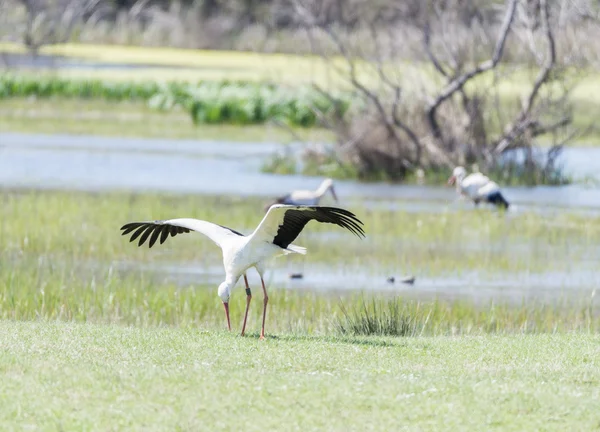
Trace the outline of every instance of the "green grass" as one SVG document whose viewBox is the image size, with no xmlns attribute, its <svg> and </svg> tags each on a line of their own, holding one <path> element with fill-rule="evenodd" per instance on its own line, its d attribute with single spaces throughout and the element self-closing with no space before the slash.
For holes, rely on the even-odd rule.
<svg viewBox="0 0 600 432">
<path fill-rule="evenodd" d="M 256 337 L 241 338 L 233 334 L 164 328 L 140 329 L 114 326 L 0 321 L 0 369 L 2 373 L 0 427 L 4 430 L 38 429 L 45 430 L 350 430 L 595 430 L 600 427 L 600 412 L 597 408 L 600 384 L 600 339 L 597 335 L 571 334 L 499 337 L 375 338 L 311 338 L 288 336 L 258 341 Z"/>
<path fill-rule="evenodd" d="M 247 52 L 177 49 L 173 48 L 155 48 L 128 46 L 80 44 L 65 44 L 63 45 L 44 46 L 40 50 L 40 54 L 73 57 L 101 63 L 149 65 L 143 68 L 113 70 L 84 68 L 60 70 L 48 69 L 49 74 L 68 78 L 105 79 L 120 81 L 145 81 L 149 80 L 168 81 L 197 81 L 201 80 L 218 81 L 225 79 L 232 81 L 268 81 L 294 85 L 311 83 L 314 79 L 324 85 L 333 83 L 320 57 L 279 54 L 270 54 Z M 0 52 L 26 53 L 25 46 L 9 43 L 0 43 Z M 165 68 L 170 66 L 178 68 Z"/>
<path fill-rule="evenodd" d="M 300 87 L 289 89 L 280 86 L 242 82 L 205 82 L 191 83 L 179 82 L 159 83 L 151 81 L 141 83 L 92 80 L 69 80 L 53 77 L 31 77 L 9 74 L 0 77 L 0 98 L 4 99 L 33 97 L 37 99 L 78 99 L 105 100 L 114 102 L 127 101 L 146 101 L 150 107 L 163 111 L 182 109 L 188 112 L 195 124 L 235 124 L 239 125 L 260 124 L 275 120 L 292 126 L 311 127 L 316 125 L 317 119 L 313 107 L 317 107 L 321 112 L 326 113 L 335 109 L 341 112 L 346 111 L 350 103 L 347 97 L 334 104 L 309 87 Z"/>
<path fill-rule="evenodd" d="M 221 271 L 221 254 L 211 242 L 199 235 L 179 236 L 151 249 L 133 244 L 119 234 L 119 226 L 130 221 L 189 216 L 218 222 L 249 233 L 260 220 L 264 201 L 254 198 L 118 193 L 16 192 L 5 191 L 1 194 L 0 221 L 0 318 L 26 320 L 38 318 L 148 326 L 163 325 L 217 329 L 223 327 L 223 314 L 216 291 Z M 389 275 L 409 272 L 418 277 L 459 279 L 474 273 L 496 280 L 527 273 L 592 271 L 585 263 L 595 262 L 600 234 L 600 219 L 568 214 L 543 218 L 536 214 L 525 214 L 513 219 L 483 211 L 469 211 L 438 215 L 363 209 L 358 203 L 343 203 L 364 221 L 367 238 L 363 241 L 332 226 L 312 224 L 296 242 L 310 249 L 306 258 L 293 257 L 291 263 L 302 264 L 307 274 L 326 272 L 367 275 L 376 283 Z M 370 309 L 372 297 L 354 293 L 320 294 L 318 285 L 306 292 L 287 291 L 276 283 L 268 286 L 272 293 L 268 328 L 274 333 L 317 334 L 393 334 L 423 335 L 542 332 L 600 329 L 600 320 L 590 293 L 593 287 L 581 287 L 577 294 L 563 291 L 564 300 L 546 304 L 534 301 L 512 303 L 465 301 L 419 300 L 418 286 L 406 299 L 386 295 Z M 241 319 L 245 298 L 239 285 L 231 299 L 234 324 Z M 186 280 L 177 279 L 178 265 L 217 273 L 209 280 L 204 272 Z M 255 290 L 255 299 L 251 312 L 251 328 L 256 330 L 261 312 L 259 290 Z M 273 271 L 285 272 L 286 259 L 273 262 Z"/>
<path fill-rule="evenodd" d="M 241 142 L 290 142 L 293 137 L 289 131 L 274 124 L 252 125 L 241 126 L 221 124 L 217 125 L 205 124 L 195 125 L 188 113 L 181 109 L 176 109 L 165 112 L 150 108 L 143 102 L 124 102 L 115 103 L 101 100 L 37 99 L 14 98 L 0 101 L 0 130 L 10 132 L 54 134 L 67 134 L 129 137 L 213 140 L 221 140 Z M 294 134 L 308 141 L 331 141 L 331 134 L 323 129 L 315 128 L 293 128 Z"/>
<path fill-rule="evenodd" d="M 477 211 L 467 208 L 463 211 L 436 214 L 393 211 L 380 208 L 364 209 L 360 203 L 351 201 L 340 204 L 355 212 L 364 223 L 367 239 L 361 240 L 330 225 L 314 223 L 297 241 L 308 248 L 312 263 L 332 264 L 339 270 L 351 269 L 358 264 L 366 271 L 386 272 L 401 269 L 432 275 L 455 274 L 460 271 L 503 272 L 558 270 L 570 268 L 570 263 L 596 257 L 595 247 L 600 241 L 600 217 L 562 213 L 541 218 L 538 213 L 524 213 L 514 217 L 483 210 Z M 268 199 L 212 196 L 110 193 L 92 194 L 69 192 L 3 192 L 0 210 L 0 232 L 4 253 L 16 254 L 31 253 L 62 258 L 129 260 L 148 262 L 159 260 L 198 262 L 201 258 L 205 264 L 220 264 L 221 260 L 212 243 L 198 236 L 179 237 L 157 249 L 137 248 L 119 235 L 119 227 L 128 221 L 171 218 L 177 215 L 216 221 L 244 232 L 251 232 L 262 217 L 261 210 Z"/>
<path fill-rule="evenodd" d="M 25 320 L 39 319 L 125 325 L 134 325 L 139 327 L 168 326 L 218 331 L 224 328 L 225 320 L 222 305 L 216 293 L 217 282 L 210 284 L 203 275 L 196 276 L 197 282 L 176 283 L 170 274 L 153 273 L 150 269 L 122 269 L 114 262 L 88 262 L 76 259 L 62 260 L 46 256 L 29 256 L 3 264 L 0 279 L 0 319 Z M 386 335 L 397 336 L 547 333 L 573 331 L 600 332 L 600 317 L 592 298 L 574 294 L 572 300 L 548 304 L 532 300 L 517 305 L 498 301 L 479 303 L 469 300 L 456 301 L 420 300 L 375 293 L 359 294 L 352 292 L 333 294 L 328 292 L 287 290 L 269 283 L 270 298 L 266 332 L 277 335 Z M 242 288 L 238 287 L 232 296 L 230 308 L 234 331 L 239 333 L 246 299 Z M 255 284 L 249 319 L 249 331 L 259 331 L 262 315 L 262 294 Z"/>
</svg>

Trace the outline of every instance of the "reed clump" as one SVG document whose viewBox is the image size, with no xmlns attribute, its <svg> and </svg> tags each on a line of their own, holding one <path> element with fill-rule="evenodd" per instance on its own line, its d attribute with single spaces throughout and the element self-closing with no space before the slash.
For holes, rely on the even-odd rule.
<svg viewBox="0 0 600 432">
<path fill-rule="evenodd" d="M 97 99 L 115 102 L 128 101 L 144 101 L 152 108 L 164 111 L 178 109 L 188 112 L 194 122 L 198 124 L 230 124 L 237 125 L 262 124 L 271 121 L 278 121 L 292 126 L 309 127 L 317 126 L 318 121 L 316 112 L 328 112 L 334 110 L 345 112 L 350 104 L 349 96 L 341 97 L 335 103 L 309 87 L 290 88 L 273 84 L 266 84 L 250 82 L 237 82 L 225 80 L 220 82 L 204 81 L 195 83 L 181 82 L 121 82 L 110 80 L 98 80 L 72 79 L 49 76 L 20 76 L 8 74 L 0 76 L 0 99 L 23 97 Z"/>
</svg>

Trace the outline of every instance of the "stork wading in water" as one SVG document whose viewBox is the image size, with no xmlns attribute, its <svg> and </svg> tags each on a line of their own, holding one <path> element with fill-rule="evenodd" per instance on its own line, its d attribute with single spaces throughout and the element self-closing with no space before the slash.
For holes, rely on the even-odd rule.
<svg viewBox="0 0 600 432">
<path fill-rule="evenodd" d="M 314 206 L 319 205 L 321 198 L 329 191 L 332 195 L 335 201 L 338 202 L 338 199 L 334 187 L 332 179 L 326 178 L 317 189 L 313 191 L 309 190 L 297 190 L 283 196 L 276 198 L 274 204 L 299 205 L 305 205 Z M 266 212 L 270 206 L 270 205 L 264 208 Z"/>
<path fill-rule="evenodd" d="M 231 291 L 241 276 L 244 277 L 247 299 L 241 335 L 244 335 L 252 295 L 245 272 L 252 267 L 256 268 L 260 276 L 264 295 L 262 324 L 260 338 L 264 339 L 264 332 L 268 297 L 263 277 L 267 259 L 292 253 L 306 254 L 306 249 L 292 244 L 309 221 L 313 220 L 324 223 L 332 223 L 344 228 L 360 237 L 364 237 L 363 223 L 351 212 L 340 208 L 311 206 L 273 205 L 252 234 L 246 236 L 232 229 L 206 221 L 189 218 L 128 223 L 121 227 L 122 235 L 132 234 L 130 241 L 138 240 L 138 246 L 142 246 L 147 241 L 150 248 L 160 239 L 161 245 L 168 237 L 193 231 L 199 232 L 207 236 L 222 249 L 225 280 L 218 286 L 218 294 L 224 305 L 228 329 L 231 330 L 229 310 L 229 302 Z"/>
<path fill-rule="evenodd" d="M 499 185 L 481 173 L 474 173 L 467 175 L 466 170 L 460 166 L 454 169 L 452 175 L 448 181 L 449 185 L 456 185 L 456 189 L 459 194 L 469 198 L 477 205 L 483 201 L 508 210 L 510 204 L 502 194 Z"/>
</svg>

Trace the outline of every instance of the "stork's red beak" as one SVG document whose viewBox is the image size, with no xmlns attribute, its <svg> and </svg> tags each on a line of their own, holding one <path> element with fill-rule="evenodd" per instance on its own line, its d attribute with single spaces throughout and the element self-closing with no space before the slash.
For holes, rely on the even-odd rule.
<svg viewBox="0 0 600 432">
<path fill-rule="evenodd" d="M 456 181 L 456 177 L 454 175 L 450 177 L 447 182 L 448 185 L 454 185 L 455 181 Z"/>
<path fill-rule="evenodd" d="M 231 331 L 230 317 L 229 312 L 229 307 L 227 302 L 223 302 L 224 307 L 227 320 L 228 330 Z"/>
<path fill-rule="evenodd" d="M 338 198 L 335 192 L 335 190 L 333 186 L 331 186 L 330 190 L 332 194 L 332 195 L 336 202 L 338 202 Z"/>
</svg>

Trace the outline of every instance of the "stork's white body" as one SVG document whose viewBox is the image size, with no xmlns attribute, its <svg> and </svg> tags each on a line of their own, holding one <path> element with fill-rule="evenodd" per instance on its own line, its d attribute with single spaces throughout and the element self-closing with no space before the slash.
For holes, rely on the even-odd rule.
<svg viewBox="0 0 600 432">
<path fill-rule="evenodd" d="M 265 271 L 266 262 L 275 257 L 291 253 L 305 253 L 305 249 L 294 245 L 290 245 L 287 250 L 266 241 L 253 241 L 253 235 L 245 237 L 238 236 L 225 239 L 221 245 L 223 257 L 223 262 L 225 273 L 225 281 L 229 283 L 233 286 L 244 273 L 253 266 L 262 277 Z"/>
<path fill-rule="evenodd" d="M 460 181 L 456 181 L 456 187 L 459 193 L 468 197 L 475 201 L 483 200 L 488 196 L 501 190 L 495 181 L 492 181 L 486 176 L 480 173 L 472 173 Z"/>
</svg>

